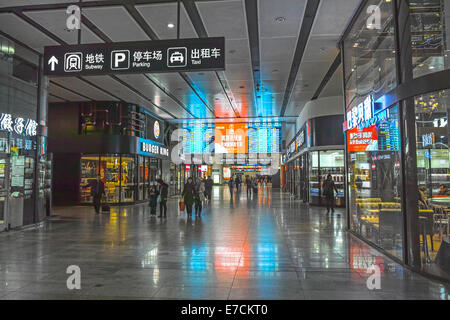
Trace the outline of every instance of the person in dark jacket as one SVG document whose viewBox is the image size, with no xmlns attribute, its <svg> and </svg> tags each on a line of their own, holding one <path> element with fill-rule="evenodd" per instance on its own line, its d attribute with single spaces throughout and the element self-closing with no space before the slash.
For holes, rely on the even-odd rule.
<svg viewBox="0 0 450 320">
<path fill-rule="evenodd" d="M 338 193 L 338 190 L 332 178 L 331 174 L 328 174 L 327 179 L 324 181 L 323 186 L 323 195 L 325 196 L 326 200 L 327 209 L 327 213 L 329 213 L 331 208 L 332 213 L 333 211 L 334 213 L 334 207 L 335 203 L 334 202 L 335 196 L 334 192 Z"/>
<path fill-rule="evenodd" d="M 234 191 L 235 185 L 235 183 L 232 177 L 231 177 L 228 183 L 230 194 L 231 198 L 233 198 Z"/>
<path fill-rule="evenodd" d="M 192 210 L 194 202 L 194 192 L 195 186 L 194 186 L 192 177 L 189 177 L 186 184 L 185 184 L 183 189 L 182 196 L 184 199 L 184 201 L 188 218 L 192 218 Z"/>
<path fill-rule="evenodd" d="M 167 208 L 168 190 L 168 186 L 162 179 L 158 179 L 157 182 L 158 182 L 160 187 L 159 191 L 160 199 L 160 213 L 159 218 L 163 218 L 162 217 L 166 218 L 167 216 Z"/>
<path fill-rule="evenodd" d="M 247 189 L 247 199 L 250 195 L 251 198 L 252 188 L 252 179 L 248 176 L 246 176 L 246 180 L 245 181 Z"/>
<path fill-rule="evenodd" d="M 211 177 L 208 177 L 208 178 L 205 183 L 205 195 L 208 201 L 210 201 L 211 200 L 212 190 L 214 183 Z"/>
<path fill-rule="evenodd" d="M 97 178 L 97 180 L 94 180 L 91 187 L 91 194 L 93 198 L 93 203 L 95 210 L 96 214 L 100 214 L 101 202 L 102 197 L 105 193 L 105 187 L 104 183 L 99 179 L 101 178 Z"/>
<path fill-rule="evenodd" d="M 158 198 L 159 192 L 156 185 L 152 185 L 149 192 L 149 199 L 150 213 L 152 216 L 156 215 L 157 200 Z"/>
</svg>

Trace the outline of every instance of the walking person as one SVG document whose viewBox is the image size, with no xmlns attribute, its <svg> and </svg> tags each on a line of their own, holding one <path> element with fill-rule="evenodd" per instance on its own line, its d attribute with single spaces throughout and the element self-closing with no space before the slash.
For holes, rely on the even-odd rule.
<svg viewBox="0 0 450 320">
<path fill-rule="evenodd" d="M 185 184 L 183 189 L 182 196 L 184 199 L 187 215 L 189 219 L 192 217 L 192 212 L 194 201 L 194 195 L 195 189 L 194 191 L 195 186 L 194 186 L 192 177 L 189 177 L 186 184 Z"/>
<path fill-rule="evenodd" d="M 233 198 L 233 196 L 234 186 L 235 186 L 233 178 L 231 177 L 228 183 L 228 185 L 230 193 L 231 198 Z"/>
<path fill-rule="evenodd" d="M 212 200 L 211 199 L 212 194 L 212 190 L 214 183 L 211 177 L 209 176 L 205 183 L 205 194 L 208 201 Z"/>
<path fill-rule="evenodd" d="M 106 196 L 105 190 L 105 186 L 102 180 L 101 181 L 99 177 L 97 177 L 97 179 L 91 188 L 91 194 L 93 197 L 93 203 L 96 214 L 100 214 L 101 202 L 102 196 L 104 195 Z"/>
<path fill-rule="evenodd" d="M 250 177 L 248 176 L 246 176 L 246 180 L 245 180 L 247 191 L 247 198 L 251 197 L 252 187 L 252 181 Z"/>
<path fill-rule="evenodd" d="M 159 192 L 160 202 L 160 213 L 159 218 L 163 218 L 162 217 L 166 218 L 167 216 L 167 209 L 168 189 L 168 185 L 161 179 L 159 179 L 157 180 L 160 186 Z"/>
<path fill-rule="evenodd" d="M 195 186 L 194 195 L 195 211 L 195 215 L 197 216 L 201 216 L 202 209 L 203 205 L 203 201 L 205 200 L 205 196 L 204 195 L 205 189 L 203 181 L 199 181 Z"/>
<path fill-rule="evenodd" d="M 240 193 L 241 189 L 241 184 L 242 182 L 240 177 L 238 175 L 235 180 L 236 188 L 238 193 Z"/>
<path fill-rule="evenodd" d="M 334 212 L 335 201 L 334 200 L 335 196 L 334 192 L 338 193 L 337 187 L 332 179 L 332 178 L 331 174 L 328 174 L 327 179 L 324 181 L 322 191 L 326 199 L 327 211 L 327 213 L 329 213 L 331 208 L 332 213 L 333 212 Z"/>
<path fill-rule="evenodd" d="M 149 198 L 150 214 L 151 216 L 155 216 L 156 215 L 156 211 L 158 200 L 159 191 L 158 190 L 156 185 L 154 184 L 153 184 L 150 189 L 149 194 Z"/>
<path fill-rule="evenodd" d="M 258 194 L 258 181 L 255 177 L 252 182 L 253 194 L 254 196 Z"/>
</svg>

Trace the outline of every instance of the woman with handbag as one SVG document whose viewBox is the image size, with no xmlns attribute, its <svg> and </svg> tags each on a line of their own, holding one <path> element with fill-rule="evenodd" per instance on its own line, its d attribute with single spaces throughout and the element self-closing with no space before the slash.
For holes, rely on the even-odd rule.
<svg viewBox="0 0 450 320">
<path fill-rule="evenodd" d="M 194 202 L 194 195 L 195 189 L 194 191 L 195 186 L 194 186 L 192 177 L 189 177 L 186 184 L 185 183 L 184 188 L 182 194 L 184 201 L 188 218 L 192 218 L 192 210 Z"/>
</svg>

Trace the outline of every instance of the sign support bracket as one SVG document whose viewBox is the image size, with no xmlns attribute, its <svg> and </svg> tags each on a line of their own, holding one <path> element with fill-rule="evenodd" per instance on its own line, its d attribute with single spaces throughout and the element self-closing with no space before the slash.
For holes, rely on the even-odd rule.
<svg viewBox="0 0 450 320">
<path fill-rule="evenodd" d="M 180 39 L 180 0 L 177 0 L 177 39 Z"/>
</svg>

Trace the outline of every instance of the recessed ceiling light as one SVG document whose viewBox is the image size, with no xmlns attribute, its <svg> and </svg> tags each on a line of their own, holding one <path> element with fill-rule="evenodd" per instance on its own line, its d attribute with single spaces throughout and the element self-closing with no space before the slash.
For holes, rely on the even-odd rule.
<svg viewBox="0 0 450 320">
<path fill-rule="evenodd" d="M 167 27 L 170 28 L 174 28 L 175 25 L 172 23 L 168 23 Z"/>
<path fill-rule="evenodd" d="M 281 23 L 285 22 L 287 20 L 285 19 L 287 18 L 283 17 L 279 16 L 281 17 L 276 17 L 275 20 L 276 22 Z"/>
</svg>

